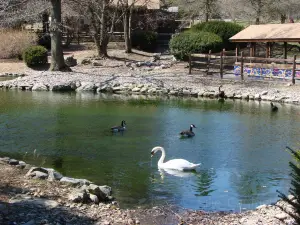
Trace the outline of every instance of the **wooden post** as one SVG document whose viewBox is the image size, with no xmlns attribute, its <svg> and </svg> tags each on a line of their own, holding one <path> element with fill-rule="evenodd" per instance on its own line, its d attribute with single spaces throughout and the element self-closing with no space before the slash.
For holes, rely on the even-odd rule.
<svg viewBox="0 0 300 225">
<path fill-rule="evenodd" d="M 270 51 L 270 44 L 268 41 L 266 44 L 266 58 L 269 58 L 270 54 L 269 49 Z"/>
<path fill-rule="evenodd" d="M 239 51 L 238 50 L 238 46 L 236 46 L 235 53 L 235 62 L 238 62 L 238 57 Z"/>
<path fill-rule="evenodd" d="M 220 78 L 223 79 L 223 56 L 224 52 L 223 50 L 220 54 Z"/>
<path fill-rule="evenodd" d="M 191 54 L 189 54 L 189 74 L 191 74 L 192 68 L 192 64 L 191 66 L 192 62 L 192 61 L 191 57 L 192 59 Z"/>
<path fill-rule="evenodd" d="M 284 42 L 284 59 L 287 59 L 287 42 Z"/>
<path fill-rule="evenodd" d="M 242 50 L 241 55 L 241 64 L 240 68 L 241 72 L 241 80 L 244 80 L 244 73 L 243 75 L 244 65 L 243 52 Z"/>
<path fill-rule="evenodd" d="M 292 77 L 292 84 L 295 84 L 295 80 L 296 66 L 296 56 L 295 54 L 293 58 L 293 62 Z"/>
<path fill-rule="evenodd" d="M 211 52 L 211 50 L 209 50 L 207 62 L 207 72 L 206 72 L 208 76 L 210 66 Z"/>
</svg>

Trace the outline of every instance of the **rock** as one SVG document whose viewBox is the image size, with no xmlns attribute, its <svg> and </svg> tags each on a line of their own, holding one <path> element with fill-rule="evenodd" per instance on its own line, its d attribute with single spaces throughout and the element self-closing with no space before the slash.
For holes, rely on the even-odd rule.
<svg viewBox="0 0 300 225">
<path fill-rule="evenodd" d="M 150 94 L 152 94 L 156 93 L 156 88 L 152 88 L 148 90 L 149 95 Z"/>
<path fill-rule="evenodd" d="M 62 177 L 60 180 L 60 182 L 67 183 L 69 184 L 82 186 L 83 185 L 89 185 L 91 182 L 85 179 L 78 179 L 67 177 Z"/>
<path fill-rule="evenodd" d="M 97 196 L 93 194 L 89 194 L 89 196 L 90 200 L 96 204 L 100 203 L 99 202 L 99 200 Z"/>
<path fill-rule="evenodd" d="M 91 59 L 87 58 L 86 58 L 82 60 L 81 63 L 83 65 L 87 65 L 91 64 Z"/>
<path fill-rule="evenodd" d="M 86 191 L 82 191 L 78 192 L 79 191 L 75 191 L 68 196 L 68 200 L 75 203 L 84 203 L 88 202 L 89 196 Z"/>
<path fill-rule="evenodd" d="M 293 201 L 295 198 L 295 196 L 291 195 L 289 195 L 287 196 L 289 200 Z"/>
<path fill-rule="evenodd" d="M 242 94 L 242 99 L 247 99 L 245 100 L 249 99 L 249 94 Z"/>
<path fill-rule="evenodd" d="M 140 89 L 140 93 L 144 94 L 147 93 L 148 89 L 147 87 L 144 87 Z"/>
<path fill-rule="evenodd" d="M 96 88 L 93 82 L 81 82 L 81 86 L 76 89 L 77 92 L 84 91 L 89 91 L 93 92 L 97 89 Z"/>
<path fill-rule="evenodd" d="M 267 206 L 268 205 L 265 204 L 261 205 L 255 208 L 258 210 L 266 208 Z"/>
<path fill-rule="evenodd" d="M 19 161 L 14 159 L 10 159 L 8 163 L 8 164 L 13 165 L 18 165 L 19 163 Z"/>
<path fill-rule="evenodd" d="M 51 88 L 50 86 L 50 90 L 55 91 L 74 91 L 74 90 L 71 86 L 70 84 L 64 84 L 60 83 L 62 84 L 54 84 Z"/>
<path fill-rule="evenodd" d="M 48 87 L 45 85 L 41 83 L 37 83 L 33 85 L 32 90 L 33 91 L 48 91 Z"/>
<path fill-rule="evenodd" d="M 242 99 L 242 95 L 236 95 L 235 94 L 234 99 Z"/>
<path fill-rule="evenodd" d="M 254 96 L 253 95 L 249 95 L 249 99 L 252 100 L 254 100 Z"/>
<path fill-rule="evenodd" d="M 136 87 L 132 89 L 132 92 L 139 92 L 141 89 L 137 87 Z"/>
<path fill-rule="evenodd" d="M 39 171 L 36 171 L 32 172 L 30 176 L 37 179 L 45 179 L 49 176 L 47 175 L 49 174 L 45 173 Z"/>
<path fill-rule="evenodd" d="M 65 59 L 65 61 L 66 65 L 70 67 L 73 67 L 77 65 L 77 59 L 75 59 L 73 55 L 68 57 Z"/>
<path fill-rule="evenodd" d="M 168 65 L 163 64 L 159 67 L 162 69 L 166 69 L 171 67 Z"/>
<path fill-rule="evenodd" d="M 169 95 L 172 95 L 177 96 L 178 95 L 178 91 L 176 90 L 171 90 L 169 93 Z"/>
<path fill-rule="evenodd" d="M 104 85 L 100 86 L 97 90 L 97 92 L 112 92 L 110 93 L 114 92 L 114 90 L 112 87 L 108 85 Z M 116 90 L 120 90 L 120 87 L 119 87 L 115 89 Z"/>
<path fill-rule="evenodd" d="M 261 100 L 261 98 L 260 94 L 255 94 L 254 99 L 257 100 Z"/>
<path fill-rule="evenodd" d="M 99 66 L 103 66 L 103 64 L 99 62 L 95 61 L 93 61 L 92 64 L 92 66 L 98 67 Z"/>
<path fill-rule="evenodd" d="M 276 214 L 275 217 L 276 218 L 280 220 L 283 220 L 287 218 L 289 216 L 285 213 L 278 213 L 280 214 Z"/>
<path fill-rule="evenodd" d="M 111 187 L 110 187 L 106 185 L 102 186 L 99 186 L 99 187 L 101 191 L 104 195 L 107 199 L 110 195 L 111 197 L 111 189 L 112 191 Z"/>
<path fill-rule="evenodd" d="M 199 93 L 198 91 L 198 96 L 200 97 L 204 97 L 203 96 L 205 92 L 206 91 L 200 91 Z"/>
<path fill-rule="evenodd" d="M 268 91 L 263 91 L 261 94 L 261 96 L 269 94 L 268 93 Z"/>
<path fill-rule="evenodd" d="M 63 175 L 57 172 L 53 169 L 47 169 L 48 173 L 48 180 L 51 181 L 58 180 L 62 180 L 60 179 L 64 176 Z"/>
<path fill-rule="evenodd" d="M 169 93 L 169 89 L 165 88 L 163 88 L 162 91 L 163 94 L 168 94 Z"/>
<path fill-rule="evenodd" d="M 190 95 L 191 92 L 188 90 L 183 90 L 182 93 L 184 95 Z"/>
<path fill-rule="evenodd" d="M 48 174 L 48 170 L 44 168 L 40 167 L 31 167 L 28 172 L 27 172 L 25 176 L 27 177 L 31 177 L 35 175 L 34 172 L 38 171 L 43 173 Z"/>
<path fill-rule="evenodd" d="M 0 158 L 0 161 L 7 163 L 9 163 L 10 158 L 8 157 L 2 157 L 4 158 Z"/>
</svg>

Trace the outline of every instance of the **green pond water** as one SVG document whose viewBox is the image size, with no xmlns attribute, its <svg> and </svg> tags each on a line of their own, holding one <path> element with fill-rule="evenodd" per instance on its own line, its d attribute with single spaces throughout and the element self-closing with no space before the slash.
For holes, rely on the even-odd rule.
<svg viewBox="0 0 300 225">
<path fill-rule="evenodd" d="M 284 146 L 299 147 L 300 107 L 291 105 L 279 105 L 278 113 L 271 113 L 269 102 L 235 101 L 229 100 L 222 104 L 216 100 L 192 99 L 143 99 L 89 94 L 38 92 L 0 91 L 0 156 L 11 156 L 39 166 L 55 168 L 66 176 L 88 179 L 100 185 L 110 185 L 113 189 L 113 194 L 123 207 L 134 207 L 139 206 L 148 207 L 159 204 L 174 204 L 180 207 L 194 209 L 234 211 L 254 208 L 259 205 L 273 203 L 278 199 L 276 190 L 287 192 L 290 183 L 288 162 L 291 158 Z M 195 173 L 182 173 L 157 171 L 157 163 L 160 153 L 151 158 L 150 151 L 157 144 L 166 148 L 167 159 L 183 158 L 196 163 L 203 163 Z M 188 129 L 191 122 L 197 126 L 195 137 L 190 139 L 179 139 L 179 132 L 184 129 Z M 114 125 L 119 125 L 123 119 L 127 122 L 127 130 L 122 134 L 112 134 L 109 128 Z M 32 154 L 36 148 L 36 155 Z"/>
</svg>

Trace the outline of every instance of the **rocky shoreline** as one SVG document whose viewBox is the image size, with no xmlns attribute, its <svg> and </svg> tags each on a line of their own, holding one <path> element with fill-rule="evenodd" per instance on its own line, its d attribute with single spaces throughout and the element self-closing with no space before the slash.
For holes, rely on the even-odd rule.
<svg viewBox="0 0 300 225">
<path fill-rule="evenodd" d="M 31 166 L 22 161 L 4 157 L 0 159 L 0 168 L 2 172 L 0 175 L 1 182 L 0 189 L 0 224 L 6 225 L 17 224 L 29 225 L 46 224 L 50 225 L 75 224 L 95 224 L 99 225 L 128 224 L 143 224 L 148 225 L 155 224 L 159 225 L 176 224 L 180 225 L 201 224 L 209 225 L 218 224 L 222 224 L 226 225 L 231 224 L 252 225 L 256 224 L 281 225 L 291 225 L 295 222 L 289 215 L 281 211 L 279 207 L 285 208 L 290 212 L 294 211 L 291 207 L 282 201 L 272 205 L 262 205 L 253 210 L 237 213 L 228 213 L 222 212 L 212 213 L 196 210 L 179 210 L 172 206 L 157 206 L 146 209 L 139 208 L 133 209 L 120 209 L 116 201 L 112 201 L 111 190 L 108 186 L 98 186 L 84 179 L 67 178 L 52 169 Z M 99 197 L 97 201 L 90 196 Z M 288 198 L 294 199 L 293 195 Z M 88 197 L 84 200 L 84 196 Z"/>
<path fill-rule="evenodd" d="M 21 74 L 14 79 L 0 82 L 0 88 L 8 90 L 39 91 L 50 91 L 63 92 L 68 91 L 83 92 L 124 94 L 129 95 L 174 96 L 193 97 L 198 98 L 202 97 L 215 98 L 219 98 L 219 86 L 222 85 L 221 89 L 225 94 L 225 98 L 232 99 L 257 100 L 270 101 L 285 103 L 300 104 L 300 87 L 297 85 L 292 85 L 283 81 L 262 81 L 250 80 L 242 81 L 235 79 L 222 79 L 210 77 L 206 77 L 202 75 L 188 75 L 184 73 L 173 71 L 172 73 L 172 68 L 149 71 L 143 69 L 131 70 L 125 65 L 121 65 L 116 67 L 105 67 L 101 68 L 90 66 L 77 66 L 73 68 L 73 72 L 69 73 L 42 71 L 35 71 L 25 75 Z"/>
</svg>

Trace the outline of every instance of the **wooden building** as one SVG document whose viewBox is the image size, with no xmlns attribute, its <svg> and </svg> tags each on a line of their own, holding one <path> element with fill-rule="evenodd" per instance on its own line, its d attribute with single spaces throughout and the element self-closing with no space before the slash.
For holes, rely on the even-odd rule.
<svg viewBox="0 0 300 225">
<path fill-rule="evenodd" d="M 229 39 L 231 42 L 235 42 L 237 44 L 236 53 L 236 62 L 234 68 L 236 75 L 244 75 L 265 78 L 271 78 L 292 79 L 294 84 L 296 79 L 300 79 L 299 61 L 296 60 L 296 55 L 292 58 L 287 59 L 288 53 L 288 43 L 300 43 L 300 23 L 289 23 L 287 24 L 274 24 L 252 25 L 246 28 Z M 271 58 L 272 54 L 272 47 L 275 43 L 283 43 L 282 46 L 283 58 Z M 249 49 L 249 57 L 239 53 L 239 46 L 241 43 L 246 44 Z M 258 45 L 265 45 L 265 57 L 258 57 L 257 50 Z"/>
<path fill-rule="evenodd" d="M 279 42 L 284 43 L 284 55 L 285 60 L 287 57 L 287 42 L 293 42 L 300 43 L 300 23 L 288 23 L 286 24 L 271 24 L 255 25 L 251 25 L 235 35 L 229 39 L 231 42 L 240 43 L 248 43 L 250 50 L 250 57 L 255 57 L 256 53 L 256 43 L 266 43 L 266 58 L 270 58 L 272 49 L 272 43 L 277 43 Z"/>
</svg>

